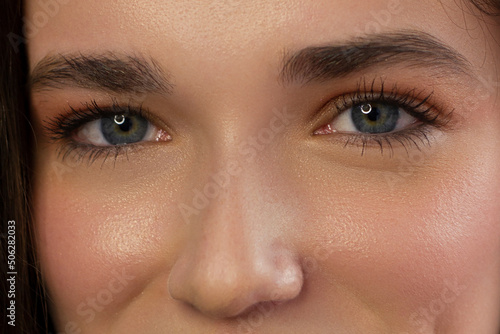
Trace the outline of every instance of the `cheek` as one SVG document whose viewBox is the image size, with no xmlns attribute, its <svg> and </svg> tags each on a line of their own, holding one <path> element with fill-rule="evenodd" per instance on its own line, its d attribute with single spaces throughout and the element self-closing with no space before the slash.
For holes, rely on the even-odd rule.
<svg viewBox="0 0 500 334">
<path fill-rule="evenodd" d="M 498 255 L 500 251 L 500 208 L 499 200 L 500 160 L 494 146 L 487 147 L 481 138 L 464 150 L 463 142 L 447 143 L 448 154 L 437 149 L 410 162 L 403 158 L 397 164 L 387 163 L 385 170 L 349 168 L 313 158 L 300 165 L 287 179 L 296 181 L 293 186 L 300 193 L 297 205 L 305 213 L 304 218 L 308 223 L 302 227 L 300 243 L 306 253 L 317 259 L 320 270 L 312 271 L 310 279 L 315 281 L 318 292 L 336 294 L 332 281 L 350 296 L 361 296 L 360 300 L 385 318 L 401 317 L 401 323 L 407 323 L 412 313 L 451 293 L 456 298 L 474 293 L 486 276 L 498 280 Z M 481 153 L 475 153 L 474 147 L 482 147 Z M 463 136 L 470 142 L 470 135 Z"/>
<path fill-rule="evenodd" d="M 172 212 L 178 212 L 171 199 L 172 192 L 164 191 L 159 196 L 153 183 L 134 176 L 124 168 L 109 173 L 104 166 L 101 171 L 80 166 L 66 170 L 59 165 L 50 164 L 51 158 L 38 162 L 38 181 L 35 187 L 35 220 L 37 228 L 38 251 L 45 281 L 53 302 L 55 314 L 62 329 L 66 323 L 75 322 L 85 326 L 104 325 L 99 320 L 115 313 L 141 292 L 158 271 L 168 268 L 171 250 L 176 244 Z M 122 182 L 118 180 L 134 180 Z"/>
<path fill-rule="evenodd" d="M 85 311 L 93 302 L 99 305 L 94 309 L 106 313 L 114 311 L 126 300 L 138 292 L 145 275 L 138 269 L 141 263 L 149 263 L 151 254 L 157 253 L 158 243 L 157 239 L 158 232 L 154 222 L 142 210 L 113 210 L 113 202 L 98 196 L 91 198 L 85 197 L 85 192 L 67 193 L 64 188 L 46 184 L 40 186 L 37 191 L 36 212 L 36 220 L 38 235 L 38 246 L 44 277 L 60 317 L 77 322 L 89 318 Z"/>
</svg>

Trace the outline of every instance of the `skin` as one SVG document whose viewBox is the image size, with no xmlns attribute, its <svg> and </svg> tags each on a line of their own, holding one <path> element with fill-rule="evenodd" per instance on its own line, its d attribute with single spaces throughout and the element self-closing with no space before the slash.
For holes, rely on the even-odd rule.
<svg viewBox="0 0 500 334">
<path fill-rule="evenodd" d="M 32 115 L 37 138 L 35 173 L 35 215 L 38 253 L 58 333 L 497 333 L 500 326 L 500 117 L 495 74 L 500 56 L 492 23 L 463 11 L 454 0 L 401 2 L 380 31 L 411 29 L 430 33 L 466 57 L 476 80 L 463 80 L 458 77 L 405 66 L 378 67 L 320 83 L 282 85 L 278 79 L 283 51 L 331 43 L 362 35 L 368 23 L 377 22 L 371 14 L 389 10 L 388 1 L 152 1 L 67 1 L 28 41 L 29 63 L 32 70 L 44 56 L 61 53 L 100 52 L 142 53 L 153 57 L 174 84 L 173 94 L 119 94 L 69 87 L 32 92 Z M 430 145 L 397 145 L 381 154 L 378 144 L 367 147 L 361 156 L 361 145 L 346 144 L 346 135 L 311 135 L 331 120 L 320 108 L 331 99 L 354 90 L 361 79 L 383 78 L 388 84 L 434 92 L 432 100 L 442 112 L 454 110 L 447 126 L 430 129 Z M 106 105 L 112 101 L 142 103 L 155 118 L 157 126 L 170 134 L 172 141 L 142 143 L 116 158 L 99 159 L 90 165 L 71 156 L 64 159 L 57 153 L 62 144 L 50 140 L 43 129 L 44 121 L 93 99 Z M 180 207 L 193 206 L 197 189 L 201 191 L 218 175 L 228 178 L 223 187 L 215 186 L 217 193 L 187 216 Z M 263 129 L 274 129 L 272 139 L 257 143 L 254 154 L 241 153 L 240 146 L 257 138 Z M 43 9 L 37 1 L 27 0 L 26 18 L 32 19 Z M 286 120 L 273 121 L 277 111 L 285 111 Z"/>
</svg>

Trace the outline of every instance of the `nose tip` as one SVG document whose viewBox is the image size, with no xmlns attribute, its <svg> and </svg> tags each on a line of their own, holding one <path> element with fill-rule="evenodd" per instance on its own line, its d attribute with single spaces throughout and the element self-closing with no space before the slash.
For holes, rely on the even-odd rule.
<svg viewBox="0 0 500 334">
<path fill-rule="evenodd" d="M 298 261 L 290 252 L 273 250 L 265 253 L 259 252 L 253 253 L 253 259 L 246 259 L 228 256 L 210 257 L 204 256 L 198 257 L 196 261 L 187 257 L 176 262 L 169 277 L 169 293 L 173 299 L 188 304 L 207 316 L 214 318 L 229 318 L 236 317 L 260 303 L 284 303 L 297 297 L 300 293 L 303 283 L 303 274 Z"/>
</svg>

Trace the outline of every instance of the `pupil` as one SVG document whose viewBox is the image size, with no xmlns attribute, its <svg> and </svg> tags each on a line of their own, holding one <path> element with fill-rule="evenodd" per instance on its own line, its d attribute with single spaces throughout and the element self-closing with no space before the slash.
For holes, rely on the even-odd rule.
<svg viewBox="0 0 500 334">
<path fill-rule="evenodd" d="M 371 122 L 375 122 L 379 120 L 381 115 L 379 109 L 377 108 L 372 108 L 372 109 L 366 116 Z"/>
<path fill-rule="evenodd" d="M 126 117 L 127 118 L 122 119 L 120 123 L 115 120 L 117 125 L 120 129 L 121 131 L 126 132 L 130 131 L 130 130 L 132 127 L 132 122 L 130 118 Z"/>
</svg>

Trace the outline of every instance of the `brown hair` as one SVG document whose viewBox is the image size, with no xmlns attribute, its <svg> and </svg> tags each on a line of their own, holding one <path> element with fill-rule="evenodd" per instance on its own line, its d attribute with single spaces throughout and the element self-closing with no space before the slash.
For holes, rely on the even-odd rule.
<svg viewBox="0 0 500 334">
<path fill-rule="evenodd" d="M 472 4 L 482 12 L 488 15 L 496 16 L 500 16 L 500 0 L 469 0 Z"/>
<path fill-rule="evenodd" d="M 22 37 L 22 1 L 9 0 L 3 2 L 0 14 L 0 29 L 1 33 L 0 50 L 0 165 L 0 237 L 1 251 L 0 266 L 1 276 L 0 293 L 2 299 L 0 333 L 48 333 L 47 316 L 43 287 L 36 264 L 33 226 L 30 212 L 31 202 L 30 194 L 32 133 L 29 121 L 27 95 L 25 87 L 27 66 L 24 43 L 14 48 L 11 43 L 13 34 Z M 15 300 L 15 326 L 9 325 L 8 310 L 11 300 Z M 15 297 L 8 295 L 10 287 L 5 279 L 15 275 Z M 11 221 L 15 222 L 15 234 L 8 235 L 8 226 Z M 8 255 L 15 250 L 15 266 L 11 267 L 12 262 L 8 262 Z M 15 239 L 15 245 L 12 245 L 12 235 Z M 7 272 L 17 272 L 7 276 Z"/>
</svg>

